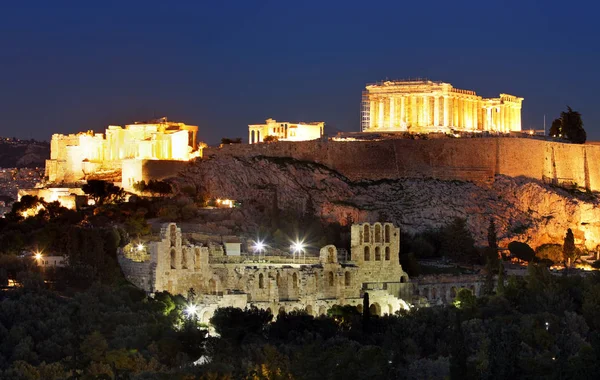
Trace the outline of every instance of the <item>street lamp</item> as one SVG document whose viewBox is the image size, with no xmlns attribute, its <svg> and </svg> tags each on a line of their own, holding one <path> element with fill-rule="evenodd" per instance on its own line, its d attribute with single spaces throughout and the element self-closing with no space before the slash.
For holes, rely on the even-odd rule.
<svg viewBox="0 0 600 380">
<path fill-rule="evenodd" d="M 194 318 L 197 314 L 198 310 L 198 306 L 194 304 L 188 304 L 185 309 L 184 312 L 188 318 Z"/>
<path fill-rule="evenodd" d="M 137 250 L 139 251 L 143 251 L 144 249 L 144 245 L 143 243 L 139 243 L 137 246 Z"/>
<path fill-rule="evenodd" d="M 36 251 L 34 255 L 34 256 L 36 260 L 40 260 L 42 257 L 42 256 L 41 252 L 37 251 Z"/>
<path fill-rule="evenodd" d="M 304 246 L 303 242 L 298 241 L 294 241 L 291 246 L 291 250 L 293 251 L 293 258 L 295 262 L 295 257 L 301 253 L 304 253 L 304 263 L 306 263 L 306 256 L 304 250 L 305 246 Z"/>
<path fill-rule="evenodd" d="M 264 242 L 259 240 L 260 241 L 256 241 L 253 248 L 256 254 L 257 251 L 258 253 L 258 259 L 260 262 L 260 257 L 261 253 L 265 250 L 265 246 Z"/>
</svg>

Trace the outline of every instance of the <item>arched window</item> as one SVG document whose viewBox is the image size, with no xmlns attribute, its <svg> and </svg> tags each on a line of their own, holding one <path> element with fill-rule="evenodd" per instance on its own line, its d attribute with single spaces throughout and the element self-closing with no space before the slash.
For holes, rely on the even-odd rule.
<svg viewBox="0 0 600 380">
<path fill-rule="evenodd" d="M 364 249 L 364 261 L 370 261 L 370 248 L 367 246 L 365 246 Z"/>
<path fill-rule="evenodd" d="M 408 280 L 407 276 L 401 276 L 400 281 L 402 283 L 407 283 L 408 281 Z"/>
<path fill-rule="evenodd" d="M 381 250 L 379 246 L 378 246 L 376 247 L 375 248 L 375 260 L 377 261 L 381 261 Z"/>
<path fill-rule="evenodd" d="M 262 289 L 264 288 L 264 277 L 262 273 L 260 273 L 259 276 L 259 288 Z"/>
<path fill-rule="evenodd" d="M 296 289 L 298 288 L 298 278 L 297 273 L 294 272 L 292 276 L 293 288 Z"/>
<path fill-rule="evenodd" d="M 331 272 L 328 272 L 328 283 L 330 287 L 333 287 L 334 285 L 334 276 L 333 272 L 329 271 Z"/>
<path fill-rule="evenodd" d="M 431 297 L 432 299 L 436 299 L 437 297 L 437 290 L 434 286 L 434 288 L 432 288 L 432 293 L 431 291 L 432 296 Z"/>
<path fill-rule="evenodd" d="M 177 246 L 176 245 L 176 236 L 177 238 L 176 230 L 176 226 L 177 225 L 173 224 L 170 227 L 170 241 L 171 247 Z"/>
<path fill-rule="evenodd" d="M 450 294 L 452 298 L 455 298 L 456 296 L 456 289 L 453 285 L 451 288 Z"/>
<path fill-rule="evenodd" d="M 187 251 L 184 249 L 183 251 L 182 249 L 181 267 L 183 269 L 188 269 L 187 260 Z"/>
<path fill-rule="evenodd" d="M 370 232 L 369 225 L 367 224 L 365 224 L 363 230 L 363 239 L 365 243 L 368 243 L 370 240 Z"/>
<path fill-rule="evenodd" d="M 195 253 L 194 258 L 195 262 L 194 267 L 197 269 L 201 268 L 200 267 L 200 248 L 195 248 Z"/>
<path fill-rule="evenodd" d="M 384 228 L 384 233 L 385 243 L 390 243 L 390 225 L 388 225 L 386 224 Z"/>
<path fill-rule="evenodd" d="M 170 254 L 170 263 L 171 269 L 176 269 L 176 253 L 175 249 L 171 249 Z"/>
<path fill-rule="evenodd" d="M 351 276 L 350 272 L 345 272 L 344 278 L 345 282 L 345 286 L 347 287 L 351 285 Z"/>
<path fill-rule="evenodd" d="M 380 243 L 381 241 L 381 226 L 380 224 L 376 224 L 375 227 L 375 243 Z"/>
<path fill-rule="evenodd" d="M 385 260 L 388 261 L 390 260 L 390 247 L 385 247 Z"/>
</svg>

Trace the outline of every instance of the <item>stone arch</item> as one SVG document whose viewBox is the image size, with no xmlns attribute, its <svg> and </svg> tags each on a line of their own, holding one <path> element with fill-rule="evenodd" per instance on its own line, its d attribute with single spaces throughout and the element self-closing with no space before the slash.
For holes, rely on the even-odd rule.
<svg viewBox="0 0 600 380">
<path fill-rule="evenodd" d="M 451 298 L 455 298 L 457 293 L 456 290 L 456 289 L 453 285 L 450 290 L 450 294 Z"/>
<path fill-rule="evenodd" d="M 381 243 L 381 226 L 378 222 L 374 227 L 374 242 L 377 243 Z"/>
<path fill-rule="evenodd" d="M 200 323 L 208 323 L 210 322 L 210 318 L 208 317 L 210 314 L 209 310 L 205 310 L 201 312 L 199 320 Z"/>
<path fill-rule="evenodd" d="M 432 289 L 431 295 L 432 293 L 431 297 L 432 299 L 436 299 L 437 297 L 437 290 L 434 286 Z"/>
<path fill-rule="evenodd" d="M 390 243 L 391 239 L 390 234 L 390 225 L 388 224 L 387 223 L 384 227 L 384 239 L 385 243 Z"/>
<path fill-rule="evenodd" d="M 369 246 L 365 246 L 364 249 L 364 261 L 370 261 L 370 248 Z"/>
<path fill-rule="evenodd" d="M 330 246 L 329 248 L 328 246 L 328 263 L 335 263 L 335 253 L 334 248 Z"/>
<path fill-rule="evenodd" d="M 346 271 L 344 275 L 344 282 L 346 287 L 352 286 L 351 285 L 351 273 L 348 271 Z"/>
<path fill-rule="evenodd" d="M 370 228 L 368 224 L 365 224 L 363 228 L 363 240 L 365 243 L 369 243 L 370 241 Z"/>
<path fill-rule="evenodd" d="M 169 228 L 170 232 L 170 245 L 171 247 L 175 247 L 176 246 L 177 232 L 177 228 L 175 224 L 171 224 Z"/>
<path fill-rule="evenodd" d="M 310 304 L 305 307 L 305 311 L 307 314 L 312 316 L 313 314 L 313 309 L 312 304 L 311 306 Z"/>
<path fill-rule="evenodd" d="M 270 307 L 266 309 L 266 313 L 267 312 L 272 315 L 273 315 L 272 310 Z"/>
<path fill-rule="evenodd" d="M 261 272 L 259 275 L 259 287 L 260 289 L 264 289 L 264 276 Z"/>
<path fill-rule="evenodd" d="M 297 289 L 298 287 L 298 276 L 296 272 L 294 272 L 292 276 L 292 281 L 293 289 Z"/>
<path fill-rule="evenodd" d="M 327 314 L 327 310 L 326 306 L 323 305 L 319 307 L 319 315 L 325 315 Z"/>
<path fill-rule="evenodd" d="M 377 261 L 381 261 L 381 249 L 378 245 L 376 248 L 375 246 L 375 260 Z"/>
<path fill-rule="evenodd" d="M 416 288 L 414 292 L 415 297 L 416 296 L 420 296 L 420 289 L 418 288 Z"/>
<path fill-rule="evenodd" d="M 177 262 L 176 259 L 176 253 L 175 249 L 171 249 L 170 254 L 170 265 L 171 269 L 176 269 Z"/>
<path fill-rule="evenodd" d="M 400 278 L 400 282 L 403 283 L 407 283 L 408 281 L 408 276 L 404 275 L 403 274 Z"/>
<path fill-rule="evenodd" d="M 469 287 L 469 290 L 473 293 L 471 294 L 476 295 L 475 287 L 476 286 L 472 285 Z"/>
<path fill-rule="evenodd" d="M 195 248 L 194 251 L 194 266 L 197 270 L 198 269 L 200 268 L 201 258 L 200 252 L 201 252 L 200 248 Z"/>
<path fill-rule="evenodd" d="M 425 298 L 429 299 L 430 297 L 430 289 L 426 287 L 424 288 L 423 289 L 422 294 Z"/>
<path fill-rule="evenodd" d="M 278 311 L 278 313 L 279 315 L 287 313 L 286 312 L 285 307 L 283 306 L 281 306 Z"/>
<path fill-rule="evenodd" d="M 209 293 L 212 294 L 217 294 L 217 284 L 215 280 L 214 279 L 210 279 L 209 282 Z"/>
<path fill-rule="evenodd" d="M 185 249 L 182 250 L 181 263 L 181 268 L 184 269 L 188 269 L 187 256 L 187 250 Z"/>
<path fill-rule="evenodd" d="M 381 316 L 381 308 L 379 304 L 378 303 L 374 303 L 370 305 L 369 310 L 371 315 Z"/>
<path fill-rule="evenodd" d="M 388 261 L 390 260 L 390 247 L 385 247 L 385 260 Z"/>
<path fill-rule="evenodd" d="M 361 314 L 363 313 L 363 306 L 364 305 L 360 304 L 356 306 L 357 311 Z"/>
<path fill-rule="evenodd" d="M 328 277 L 328 286 L 333 287 L 334 285 L 334 275 L 332 271 L 329 271 L 327 275 Z"/>
</svg>

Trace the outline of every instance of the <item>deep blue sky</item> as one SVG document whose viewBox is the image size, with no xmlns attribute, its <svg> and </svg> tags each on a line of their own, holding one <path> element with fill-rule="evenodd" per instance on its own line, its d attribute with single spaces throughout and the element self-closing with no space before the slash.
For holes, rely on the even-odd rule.
<svg viewBox="0 0 600 380">
<path fill-rule="evenodd" d="M 105 1 L 101 2 L 77 1 L 7 1 L 0 2 L 0 136 L 49 139 L 52 133 L 66 133 L 91 129 L 101 131 L 109 124 L 119 124 L 162 116 L 200 126 L 199 138 L 214 144 L 223 136 L 247 138 L 247 125 L 272 117 L 283 120 L 323 120 L 335 129 L 358 131 L 361 92 L 365 84 L 388 78 L 424 77 L 450 82 L 456 87 L 475 90 L 481 96 L 496 96 L 502 91 L 523 97 L 523 128 L 541 128 L 544 113 L 549 124 L 567 104 L 582 113 L 589 139 L 600 140 L 600 44 L 597 17 L 600 7 L 593 2 L 521 1 L 271 1 Z"/>
</svg>

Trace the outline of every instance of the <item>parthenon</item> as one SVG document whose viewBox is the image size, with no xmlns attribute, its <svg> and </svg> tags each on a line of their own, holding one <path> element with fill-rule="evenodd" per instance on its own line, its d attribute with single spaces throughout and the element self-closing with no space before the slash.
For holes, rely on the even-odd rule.
<svg viewBox="0 0 600 380">
<path fill-rule="evenodd" d="M 417 133 L 459 131 L 492 131 L 504 133 L 521 130 L 521 107 L 523 98 L 501 93 L 498 98 L 482 98 L 473 91 L 454 88 L 450 83 L 418 79 L 418 80 L 386 81 L 368 85 L 363 93 L 361 117 L 361 128 L 363 132 L 407 131 Z"/>
</svg>

